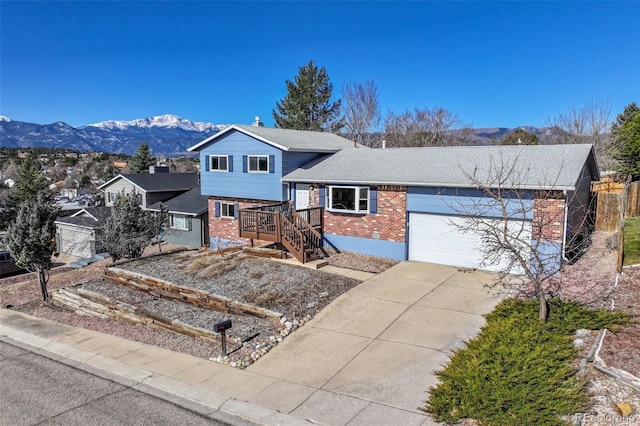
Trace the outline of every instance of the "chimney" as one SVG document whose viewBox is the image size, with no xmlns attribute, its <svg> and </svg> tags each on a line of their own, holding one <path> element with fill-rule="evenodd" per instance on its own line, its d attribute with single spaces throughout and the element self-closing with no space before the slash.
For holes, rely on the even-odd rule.
<svg viewBox="0 0 640 426">
<path fill-rule="evenodd" d="M 150 166 L 149 169 L 149 173 L 152 174 L 165 173 L 169 173 L 169 167 L 167 166 Z"/>
<path fill-rule="evenodd" d="M 252 126 L 257 127 L 264 127 L 264 125 L 261 121 L 261 117 L 259 116 L 255 116 L 255 120 L 253 124 L 252 122 Z"/>
</svg>

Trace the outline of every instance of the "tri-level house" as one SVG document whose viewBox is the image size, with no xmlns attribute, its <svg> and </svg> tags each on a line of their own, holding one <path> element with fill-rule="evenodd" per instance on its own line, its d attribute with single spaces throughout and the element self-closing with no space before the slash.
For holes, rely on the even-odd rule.
<svg viewBox="0 0 640 426">
<path fill-rule="evenodd" d="M 256 124 L 252 126 L 232 125 L 188 149 L 200 153 L 202 195 L 209 195 L 209 224 L 210 246 L 213 250 L 236 244 L 273 242 L 281 244 L 302 262 L 320 256 L 323 245 L 323 215 L 321 206 L 310 206 L 309 187 L 304 185 L 292 186 L 282 180 L 283 176 L 315 160 L 324 158 L 343 149 L 353 147 L 354 143 L 337 135 L 329 133 L 268 128 Z"/>
<path fill-rule="evenodd" d="M 200 153 L 202 194 L 209 196 L 209 235 L 212 249 L 239 243 L 278 242 L 302 261 L 322 255 L 322 247 L 332 246 L 338 249 L 402 260 L 406 259 L 488 270 L 501 270 L 508 260 L 499 256 L 487 262 L 482 234 L 463 226 L 467 217 L 480 217 L 490 224 L 507 216 L 506 227 L 524 237 L 523 256 L 529 256 L 532 249 L 545 253 L 550 263 L 559 264 L 589 218 L 591 201 L 590 183 L 600 177 L 591 145 L 518 146 L 486 146 L 373 149 L 359 146 L 334 134 L 238 125 L 233 125 L 190 148 Z M 489 192 L 500 193 L 502 207 L 491 202 Z"/>
</svg>

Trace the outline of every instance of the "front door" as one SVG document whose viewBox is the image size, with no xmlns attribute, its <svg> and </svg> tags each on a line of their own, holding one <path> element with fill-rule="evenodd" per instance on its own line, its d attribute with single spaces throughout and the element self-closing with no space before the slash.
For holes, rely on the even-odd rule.
<svg viewBox="0 0 640 426">
<path fill-rule="evenodd" d="M 305 209 L 309 207 L 309 184 L 296 184 L 295 202 L 295 206 L 296 210 Z"/>
</svg>

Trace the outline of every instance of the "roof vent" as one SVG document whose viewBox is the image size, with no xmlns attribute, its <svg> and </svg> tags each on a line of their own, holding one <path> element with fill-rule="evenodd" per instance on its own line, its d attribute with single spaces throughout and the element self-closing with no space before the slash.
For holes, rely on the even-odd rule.
<svg viewBox="0 0 640 426">
<path fill-rule="evenodd" d="M 255 120 L 252 124 L 252 126 L 257 127 L 264 127 L 264 125 L 261 121 L 261 117 L 259 116 L 255 116 Z"/>
</svg>

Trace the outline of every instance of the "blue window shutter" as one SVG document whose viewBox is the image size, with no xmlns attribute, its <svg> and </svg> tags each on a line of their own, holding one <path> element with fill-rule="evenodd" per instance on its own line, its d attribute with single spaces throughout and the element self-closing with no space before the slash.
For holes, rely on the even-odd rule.
<svg viewBox="0 0 640 426">
<path fill-rule="evenodd" d="M 234 156 L 230 155 L 228 157 L 228 172 L 233 172 L 233 157 Z"/>
<path fill-rule="evenodd" d="M 275 156 L 273 155 L 269 155 L 269 173 L 275 173 Z"/>
<path fill-rule="evenodd" d="M 240 204 L 236 203 L 234 205 L 234 219 L 238 219 L 239 213 L 239 205 Z"/>
<path fill-rule="evenodd" d="M 369 190 L 369 198 L 370 196 L 369 205 L 369 209 L 370 213 L 376 214 L 377 212 L 377 188 L 375 187 L 370 187 Z"/>
<path fill-rule="evenodd" d="M 246 156 L 243 156 L 243 173 L 247 173 L 248 171 L 248 156 L 244 155 Z"/>
<path fill-rule="evenodd" d="M 210 157 L 209 155 L 205 155 L 205 171 L 210 171 Z"/>
<path fill-rule="evenodd" d="M 215 201 L 215 208 L 214 217 L 220 217 L 220 203 L 219 201 Z"/>
<path fill-rule="evenodd" d="M 324 186 L 320 186 L 319 189 L 319 203 L 320 207 L 325 207 L 325 192 L 326 188 Z"/>
<path fill-rule="evenodd" d="M 193 220 L 190 216 L 188 219 L 187 217 L 188 230 L 191 231 L 192 231 L 192 220 Z"/>
</svg>

